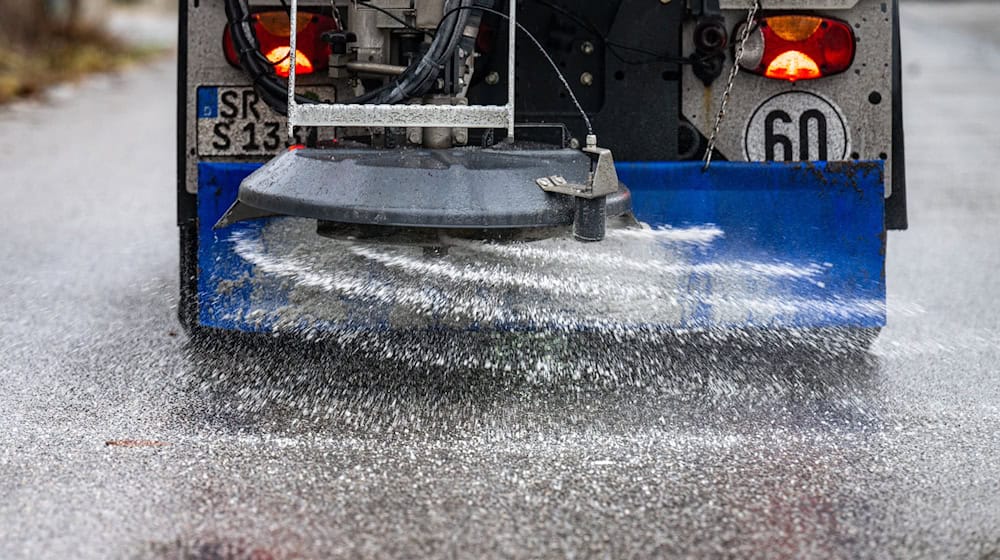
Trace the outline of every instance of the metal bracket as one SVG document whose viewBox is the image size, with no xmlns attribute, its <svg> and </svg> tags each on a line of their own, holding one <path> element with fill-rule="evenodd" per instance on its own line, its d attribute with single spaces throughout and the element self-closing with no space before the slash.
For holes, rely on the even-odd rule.
<svg viewBox="0 0 1000 560">
<path fill-rule="evenodd" d="M 542 177 L 536 180 L 536 184 L 546 192 L 563 194 L 585 199 L 594 199 L 618 192 L 619 188 L 619 181 L 613 155 L 610 149 L 598 147 L 596 145 L 596 137 L 590 136 L 588 140 L 588 145 L 581 150 L 588 155 L 593 162 L 592 170 L 589 174 L 587 185 L 571 183 L 561 176 Z"/>
<path fill-rule="evenodd" d="M 477 128 L 481 129 L 506 128 L 510 139 L 514 138 L 515 118 L 515 65 L 517 21 L 516 16 L 517 2 L 509 2 L 508 101 L 506 105 L 475 106 L 423 105 L 406 105 L 298 104 L 295 99 L 298 0 L 290 0 L 290 72 L 288 80 L 288 125 L 290 130 L 295 126 L 402 127 Z"/>
<path fill-rule="evenodd" d="M 274 212 L 257 208 L 242 202 L 237 199 L 230 207 L 224 215 L 213 225 L 213 229 L 220 229 L 239 222 L 256 219 L 277 216 Z"/>
</svg>

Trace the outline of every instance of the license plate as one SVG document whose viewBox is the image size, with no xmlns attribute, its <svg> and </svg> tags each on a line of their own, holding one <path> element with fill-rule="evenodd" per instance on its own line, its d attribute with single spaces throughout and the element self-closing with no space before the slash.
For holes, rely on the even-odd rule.
<svg viewBox="0 0 1000 560">
<path fill-rule="evenodd" d="M 275 113 L 251 87 L 198 87 L 198 106 L 197 147 L 198 156 L 269 156 L 277 154 L 293 145 L 320 142 L 319 133 L 315 128 L 307 129 L 297 128 L 293 136 L 289 136 L 286 117 Z M 322 98 L 332 96 L 327 92 L 316 92 Z M 331 130 L 328 136 L 334 137 Z"/>
</svg>

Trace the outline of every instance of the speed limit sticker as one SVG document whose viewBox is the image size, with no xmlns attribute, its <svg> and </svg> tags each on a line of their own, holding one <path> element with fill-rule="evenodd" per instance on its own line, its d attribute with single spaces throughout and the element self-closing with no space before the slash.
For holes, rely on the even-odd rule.
<svg viewBox="0 0 1000 560">
<path fill-rule="evenodd" d="M 814 93 L 802 91 L 792 91 L 775 95 L 760 105 L 752 115 L 748 122 L 745 135 L 745 150 L 748 161 L 828 161 L 847 160 L 850 149 L 850 140 L 848 126 L 841 110 L 829 100 Z"/>
</svg>

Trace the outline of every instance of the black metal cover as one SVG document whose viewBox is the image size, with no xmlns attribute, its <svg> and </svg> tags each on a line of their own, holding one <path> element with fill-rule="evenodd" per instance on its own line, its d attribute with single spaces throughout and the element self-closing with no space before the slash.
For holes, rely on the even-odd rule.
<svg viewBox="0 0 1000 560">
<path fill-rule="evenodd" d="M 544 192 L 536 183 L 537 178 L 559 175 L 574 183 L 586 183 L 592 160 L 577 150 L 491 150 L 462 148 L 447 150 L 391 150 L 347 149 L 327 150 L 305 149 L 287 153 L 274 159 L 241 182 L 239 202 L 270 213 L 341 223 L 401 227 L 462 228 L 502 229 L 567 226 L 574 222 L 575 197 Z M 617 216 L 631 212 L 631 197 L 623 185 L 617 193 L 608 197 L 608 216 Z"/>
</svg>

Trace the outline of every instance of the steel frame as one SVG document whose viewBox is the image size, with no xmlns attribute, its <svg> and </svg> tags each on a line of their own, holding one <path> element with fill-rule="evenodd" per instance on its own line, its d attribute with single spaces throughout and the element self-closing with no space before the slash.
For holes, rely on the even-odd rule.
<svg viewBox="0 0 1000 560">
<path fill-rule="evenodd" d="M 412 104 L 384 105 L 320 104 L 298 104 L 295 99 L 298 0 L 291 0 L 290 29 L 290 73 L 288 81 L 288 123 L 290 131 L 294 126 L 425 127 L 475 128 L 507 128 L 509 138 L 514 138 L 515 118 L 515 70 L 517 21 L 516 16 L 516 2 L 509 2 L 508 100 L 506 105 L 472 106 L 418 105 Z"/>
</svg>

